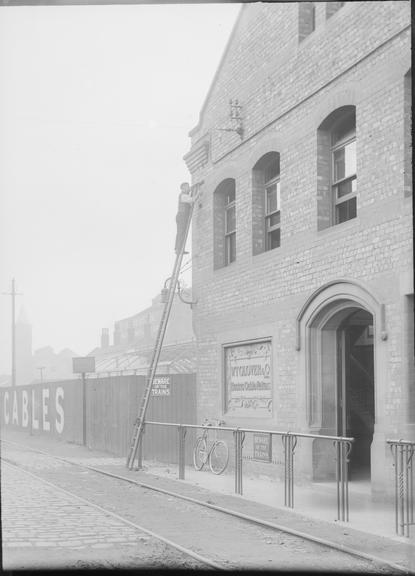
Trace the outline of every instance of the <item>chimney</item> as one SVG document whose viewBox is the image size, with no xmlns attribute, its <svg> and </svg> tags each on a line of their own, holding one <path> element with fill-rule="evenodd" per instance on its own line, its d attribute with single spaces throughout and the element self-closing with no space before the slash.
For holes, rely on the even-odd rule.
<svg viewBox="0 0 415 576">
<path fill-rule="evenodd" d="M 109 330 L 108 328 L 104 328 L 102 329 L 101 338 L 101 348 L 105 348 L 109 347 Z"/>
</svg>

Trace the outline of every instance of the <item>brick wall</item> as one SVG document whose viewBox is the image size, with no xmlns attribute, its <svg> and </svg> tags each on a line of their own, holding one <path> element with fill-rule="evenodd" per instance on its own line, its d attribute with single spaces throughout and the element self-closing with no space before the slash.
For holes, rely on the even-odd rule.
<svg viewBox="0 0 415 576">
<path fill-rule="evenodd" d="M 193 145 L 208 136 L 211 144 L 210 161 L 192 174 L 194 181 L 204 180 L 202 197 L 195 211 L 193 227 L 193 292 L 198 301 L 192 315 L 199 348 L 198 387 L 198 418 L 223 416 L 223 383 L 222 346 L 227 343 L 268 337 L 272 338 L 274 409 L 271 419 L 238 419 L 238 425 L 305 429 L 303 393 L 306 377 L 299 352 L 295 350 L 296 318 L 305 301 L 320 286 L 345 277 L 357 281 L 385 307 L 387 339 L 381 340 L 378 320 L 376 349 L 377 375 L 377 417 L 385 435 L 398 433 L 408 418 L 407 401 L 413 355 L 409 353 L 406 297 L 401 285 L 412 267 L 412 184 L 408 174 L 409 143 L 408 122 L 410 94 L 407 73 L 410 67 L 410 3 L 398 2 L 347 2 L 327 17 L 325 2 L 315 4 L 315 30 L 300 39 L 299 4 L 247 4 L 242 10 L 229 47 L 202 110 L 199 125 L 191 132 Z M 318 129 L 326 117 L 342 106 L 356 107 L 357 170 L 357 218 L 335 226 L 318 226 L 324 216 L 318 197 L 325 176 L 318 172 L 319 144 Z M 270 151 L 279 153 L 281 190 L 281 247 L 269 251 L 253 250 L 253 218 L 257 218 L 252 197 L 256 184 L 254 166 L 259 159 Z M 232 265 L 214 269 L 213 192 L 226 177 L 236 179 L 237 256 Z M 229 124 L 228 99 L 237 97 L 242 105 L 244 136 L 216 130 Z"/>
</svg>

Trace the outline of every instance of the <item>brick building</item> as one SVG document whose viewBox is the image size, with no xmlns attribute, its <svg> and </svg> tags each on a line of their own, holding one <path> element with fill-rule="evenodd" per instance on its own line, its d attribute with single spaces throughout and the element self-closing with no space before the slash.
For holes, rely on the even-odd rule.
<svg viewBox="0 0 415 576">
<path fill-rule="evenodd" d="M 101 337 L 101 346 L 92 350 L 88 355 L 95 356 L 96 374 L 147 374 L 165 304 L 162 299 L 162 295 L 158 294 L 152 301 L 151 306 L 130 317 L 119 320 L 114 323 L 113 344 L 110 345 L 109 329 L 103 329 Z M 171 373 L 195 373 L 195 342 L 192 325 L 192 309 L 186 301 L 190 301 L 190 289 L 183 289 L 180 294 L 175 294 L 161 354 L 158 364 L 158 373 L 166 374 Z"/>
<path fill-rule="evenodd" d="M 195 182 L 203 182 L 193 221 L 193 321 L 198 347 L 198 419 L 223 417 L 227 424 L 254 428 L 301 431 L 315 434 L 346 435 L 356 438 L 351 457 L 351 477 L 370 480 L 373 494 L 384 493 L 390 482 L 390 453 L 385 441 L 389 438 L 415 439 L 415 401 L 414 380 L 412 222 L 410 2 L 311 2 L 243 5 L 200 114 L 198 125 L 191 131 L 191 148 L 184 158 Z M 326 454 L 316 440 L 301 457 L 302 471 L 314 480 L 327 477 Z"/>
</svg>

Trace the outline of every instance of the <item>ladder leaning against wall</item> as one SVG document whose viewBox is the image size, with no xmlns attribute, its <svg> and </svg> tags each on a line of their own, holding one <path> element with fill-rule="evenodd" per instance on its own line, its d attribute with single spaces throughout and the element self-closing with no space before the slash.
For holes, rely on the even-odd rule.
<svg viewBox="0 0 415 576">
<path fill-rule="evenodd" d="M 193 202 L 190 205 L 190 209 L 181 245 L 177 253 L 169 286 L 168 293 L 158 330 L 149 369 L 148 370 L 144 392 L 139 409 L 138 415 L 134 425 L 131 443 L 127 459 L 127 466 L 130 471 L 133 467 L 134 463 L 142 437 L 146 412 L 148 405 L 153 384 L 164 339 L 177 285 L 184 253 L 193 213 L 195 203 L 199 195 L 201 181 L 190 188 Z"/>
</svg>

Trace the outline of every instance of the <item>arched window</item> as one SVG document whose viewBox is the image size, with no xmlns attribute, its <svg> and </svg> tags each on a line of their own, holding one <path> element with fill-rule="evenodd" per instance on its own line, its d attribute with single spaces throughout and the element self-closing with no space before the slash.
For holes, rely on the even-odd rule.
<svg viewBox="0 0 415 576">
<path fill-rule="evenodd" d="M 356 118 L 354 106 L 345 106 L 331 113 L 319 127 L 318 134 L 317 158 L 318 192 L 318 229 L 323 229 L 329 226 L 339 224 L 356 217 L 357 213 L 357 182 L 356 159 Z"/>
<path fill-rule="evenodd" d="M 280 216 L 280 155 L 276 152 L 269 152 L 260 158 L 253 168 L 252 181 L 253 186 L 252 203 L 252 228 L 253 250 L 253 255 L 279 247 L 281 239 L 280 234 L 281 219 Z"/>
<path fill-rule="evenodd" d="M 219 268 L 231 264 L 236 258 L 236 198 L 235 179 L 229 178 L 224 180 L 219 184 L 214 193 L 214 269 Z"/>
</svg>

